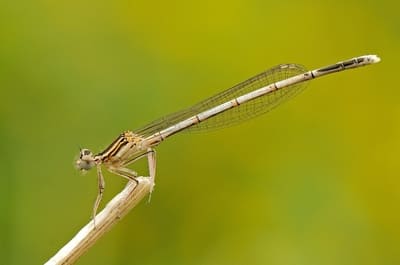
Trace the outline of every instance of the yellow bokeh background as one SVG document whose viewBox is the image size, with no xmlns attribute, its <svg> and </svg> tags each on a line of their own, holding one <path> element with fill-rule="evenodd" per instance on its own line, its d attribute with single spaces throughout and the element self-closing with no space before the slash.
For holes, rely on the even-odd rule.
<svg viewBox="0 0 400 265">
<path fill-rule="evenodd" d="M 295 265 L 333 264 L 372 265 L 400 264 L 400 181 L 399 177 L 400 125 L 400 91 L 396 75 L 400 58 L 400 34 L 399 3 L 389 0 L 305 1 L 41 1 L 4 1 L 0 5 L 0 162 L 1 170 L 0 255 L 2 264 L 40 264 L 45 262 L 89 220 L 97 189 L 95 171 L 82 175 L 74 169 L 73 162 L 81 146 L 100 152 L 123 130 L 138 128 L 159 117 L 184 108 L 280 63 L 300 63 L 311 69 L 365 54 L 377 54 L 383 59 L 380 64 L 341 73 L 312 81 L 304 92 L 267 114 L 237 126 L 203 134 L 181 134 L 165 141 L 157 149 L 157 184 L 150 203 L 143 202 L 80 259 L 77 264 L 145 264 L 240 265 L 244 264 Z M 105 172 L 106 190 L 102 206 L 124 187 L 125 180 Z M 140 174 L 146 174 L 145 162 L 134 167 Z"/>
</svg>

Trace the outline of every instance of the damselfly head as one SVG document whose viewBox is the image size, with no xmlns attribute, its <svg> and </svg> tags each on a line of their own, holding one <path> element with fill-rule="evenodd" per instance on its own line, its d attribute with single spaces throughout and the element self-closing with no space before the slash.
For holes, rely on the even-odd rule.
<svg viewBox="0 0 400 265">
<path fill-rule="evenodd" d="M 77 169 L 81 171 L 85 171 L 90 170 L 94 165 L 95 167 L 95 160 L 92 152 L 88 149 L 80 149 L 80 151 L 79 158 L 76 160 L 75 165 Z"/>
</svg>

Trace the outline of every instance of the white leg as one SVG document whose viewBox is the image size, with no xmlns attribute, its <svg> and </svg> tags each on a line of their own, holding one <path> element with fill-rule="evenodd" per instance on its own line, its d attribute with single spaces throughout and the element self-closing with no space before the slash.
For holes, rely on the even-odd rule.
<svg viewBox="0 0 400 265">
<path fill-rule="evenodd" d="M 95 227 L 95 218 L 97 211 L 97 210 L 102 199 L 103 194 L 105 186 L 104 178 L 102 174 L 101 167 L 100 163 L 99 165 L 97 165 L 98 184 L 98 193 L 93 209 L 92 217 L 94 225 Z"/>
<path fill-rule="evenodd" d="M 127 171 L 128 176 L 130 172 L 134 172 L 134 177 L 138 177 L 137 176 L 136 172 L 126 168 L 125 167 L 131 164 L 147 155 L 148 163 L 149 176 L 151 181 L 153 182 L 153 186 L 155 185 L 156 163 L 156 153 L 154 149 L 150 148 L 148 148 L 146 152 L 135 157 L 123 163 L 121 168 L 109 168 L 111 172 L 117 170 L 122 171 Z M 122 176 L 126 178 L 126 176 L 120 175 Z M 119 175 L 121 174 L 117 173 L 115 173 Z M 129 176 L 128 179 L 130 179 Z"/>
<path fill-rule="evenodd" d="M 134 171 L 128 168 L 120 168 L 108 167 L 108 169 L 110 172 L 123 177 L 130 181 L 135 181 L 138 185 L 138 182 L 136 178 L 137 177 L 137 173 Z"/>
<path fill-rule="evenodd" d="M 149 176 L 151 183 L 152 181 L 152 186 L 150 192 L 150 196 L 152 192 L 155 184 L 156 168 L 156 153 L 154 149 L 149 148 L 147 154 L 148 162 Z"/>
<path fill-rule="evenodd" d="M 142 158 L 147 155 L 148 161 L 149 178 L 152 183 L 152 185 L 150 191 L 149 201 L 150 201 L 151 195 L 152 192 L 155 184 L 154 181 L 155 181 L 156 165 L 155 150 L 151 148 L 149 148 L 146 152 L 131 159 L 122 164 L 123 167 L 116 167 L 108 166 L 107 168 L 110 172 L 123 177 L 129 180 L 130 181 L 135 181 L 137 186 L 139 184 L 137 178 L 136 180 L 137 174 L 135 171 L 125 167 L 127 166 Z"/>
</svg>

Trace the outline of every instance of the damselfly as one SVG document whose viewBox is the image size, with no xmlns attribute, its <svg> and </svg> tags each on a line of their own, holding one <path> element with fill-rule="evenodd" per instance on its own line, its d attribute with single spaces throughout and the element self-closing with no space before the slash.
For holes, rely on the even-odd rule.
<svg viewBox="0 0 400 265">
<path fill-rule="evenodd" d="M 261 73 L 233 87 L 203 101 L 187 109 L 172 114 L 155 121 L 137 130 L 124 132 L 108 147 L 103 151 L 95 155 L 88 149 L 81 149 L 79 157 L 76 162 L 76 167 L 82 171 L 87 171 L 96 165 L 98 178 L 98 194 L 93 209 L 93 220 L 95 216 L 104 191 L 104 180 L 101 167 L 102 164 L 111 172 L 132 181 L 136 181 L 137 173 L 127 166 L 144 157 L 148 157 L 149 176 L 154 182 L 156 165 L 154 147 L 170 136 L 184 130 L 198 131 L 228 126 L 265 113 L 285 100 L 295 95 L 305 87 L 306 81 L 329 74 L 379 62 L 380 58 L 375 55 L 366 55 L 347 60 L 314 70 L 308 71 L 299 64 L 282 64 Z"/>
</svg>

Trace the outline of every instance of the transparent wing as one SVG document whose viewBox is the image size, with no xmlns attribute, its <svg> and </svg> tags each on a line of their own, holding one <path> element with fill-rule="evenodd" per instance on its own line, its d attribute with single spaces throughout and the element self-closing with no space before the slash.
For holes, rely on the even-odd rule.
<svg viewBox="0 0 400 265">
<path fill-rule="evenodd" d="M 257 75 L 233 87 L 202 101 L 191 107 L 164 117 L 151 123 L 146 126 L 134 131 L 140 135 L 148 136 L 171 126 L 179 122 L 226 102 L 234 99 L 240 96 L 268 85 L 305 72 L 307 71 L 303 66 L 295 64 L 283 64 L 272 68 Z M 284 101 L 295 95 L 305 87 L 306 82 L 300 83 L 276 90 L 261 97 L 254 99 L 206 120 L 190 127 L 185 131 L 199 131 L 210 130 L 233 125 L 265 113 Z"/>
</svg>

